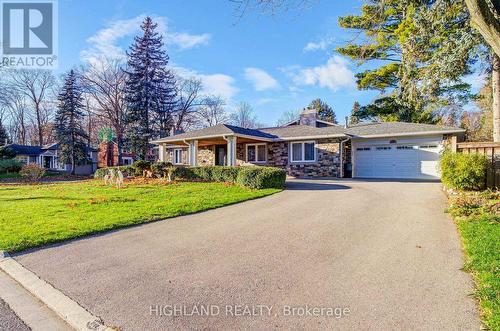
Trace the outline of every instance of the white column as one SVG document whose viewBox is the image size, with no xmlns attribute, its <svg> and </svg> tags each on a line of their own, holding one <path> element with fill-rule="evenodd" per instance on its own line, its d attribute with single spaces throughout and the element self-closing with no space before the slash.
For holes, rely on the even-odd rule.
<svg viewBox="0 0 500 331">
<path fill-rule="evenodd" d="M 159 161 L 161 162 L 165 162 L 166 160 L 166 146 L 164 144 L 160 144 L 159 147 Z"/>
<path fill-rule="evenodd" d="M 232 136 L 224 139 L 227 141 L 227 166 L 236 166 L 236 137 Z"/>
<path fill-rule="evenodd" d="M 197 166 L 198 150 L 198 140 L 194 140 L 189 142 L 188 152 L 189 156 L 189 165 L 195 167 L 193 166 Z"/>
</svg>

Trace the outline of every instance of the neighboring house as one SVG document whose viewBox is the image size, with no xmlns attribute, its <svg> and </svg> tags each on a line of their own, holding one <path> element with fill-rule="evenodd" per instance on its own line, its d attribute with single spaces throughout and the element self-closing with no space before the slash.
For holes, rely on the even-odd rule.
<svg viewBox="0 0 500 331">
<path fill-rule="evenodd" d="M 119 160 L 118 145 L 114 140 L 109 142 L 101 142 L 98 149 L 98 168 L 104 167 L 119 166 Z M 149 143 L 148 153 L 147 151 L 146 160 L 152 162 L 157 162 L 159 157 L 159 152 L 158 146 Z M 126 166 L 131 164 L 136 160 L 136 156 L 134 153 L 127 151 L 122 148 L 122 154 L 121 152 L 122 161 L 122 165 Z"/>
<path fill-rule="evenodd" d="M 171 136 L 153 141 L 160 146 L 160 160 L 179 164 L 195 166 L 224 165 L 236 166 L 253 164 L 278 167 L 286 170 L 288 175 L 299 177 L 352 177 L 375 178 L 399 178 L 432 179 L 439 178 L 439 154 L 443 150 L 445 142 L 452 137 L 463 138 L 464 130 L 459 128 L 436 125 L 394 122 L 372 123 L 360 124 L 349 128 L 318 120 L 316 111 L 308 109 L 301 114 L 299 119 L 284 126 L 258 129 L 250 129 L 224 124 Z"/>
<path fill-rule="evenodd" d="M 118 145 L 114 140 L 109 142 L 100 142 L 98 149 L 98 168 L 104 167 L 119 166 L 119 160 Z M 130 165 L 134 162 L 135 154 L 122 151 L 122 165 Z"/>
<path fill-rule="evenodd" d="M 10 149 L 15 155 L 15 159 L 24 164 L 35 163 L 48 170 L 71 172 L 71 164 L 65 164 L 60 162 L 59 157 L 60 152 L 58 142 L 50 145 L 42 147 L 13 144 L 6 145 L 5 147 Z M 88 162 L 77 166 L 74 172 L 78 175 L 89 175 L 95 172 L 97 168 L 97 150 L 92 148 L 87 148 L 88 158 Z"/>
</svg>

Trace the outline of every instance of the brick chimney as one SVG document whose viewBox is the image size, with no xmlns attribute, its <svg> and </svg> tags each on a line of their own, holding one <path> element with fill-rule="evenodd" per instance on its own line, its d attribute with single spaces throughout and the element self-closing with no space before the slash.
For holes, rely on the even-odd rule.
<svg viewBox="0 0 500 331">
<path fill-rule="evenodd" d="M 316 121 L 318 118 L 317 110 L 312 108 L 304 108 L 300 115 L 299 125 L 306 125 L 316 127 Z"/>
</svg>

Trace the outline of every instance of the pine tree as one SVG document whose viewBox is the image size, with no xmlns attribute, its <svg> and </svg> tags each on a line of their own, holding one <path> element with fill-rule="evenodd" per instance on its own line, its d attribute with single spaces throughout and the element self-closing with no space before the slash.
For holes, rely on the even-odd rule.
<svg viewBox="0 0 500 331">
<path fill-rule="evenodd" d="M 1 121 L 0 122 L 0 146 L 3 146 L 7 144 L 8 142 L 8 135 L 6 130 Z"/>
<path fill-rule="evenodd" d="M 149 140 L 168 135 L 174 123 L 172 113 L 175 106 L 175 100 L 176 96 L 174 75 L 167 68 L 169 58 L 163 48 L 162 36 L 155 31 L 157 25 L 147 16 L 141 26 L 144 35 L 135 38 L 128 54 L 128 61 L 127 78 L 125 92 L 128 109 L 127 114 L 127 121 L 129 125 L 129 131 L 126 137 L 131 150 L 137 154 L 140 158 L 144 159 L 147 153 Z"/>
<path fill-rule="evenodd" d="M 56 137 L 59 142 L 60 153 L 59 157 L 62 162 L 71 164 L 71 173 L 75 174 L 76 165 L 80 164 L 87 159 L 86 150 L 86 143 L 87 135 L 83 127 L 84 108 L 81 88 L 77 80 L 77 75 L 72 69 L 66 77 L 63 88 L 58 97 L 59 103 L 55 118 L 55 127 Z"/>
<path fill-rule="evenodd" d="M 349 123 L 350 125 L 354 125 L 359 123 L 360 109 L 360 105 L 358 101 L 355 101 L 352 108 L 350 117 L 349 118 Z"/>
<path fill-rule="evenodd" d="M 332 107 L 325 102 L 318 98 L 319 99 L 315 99 L 309 104 L 308 108 L 312 108 L 317 110 L 319 119 L 333 123 L 338 124 L 337 120 L 336 115 Z"/>
</svg>

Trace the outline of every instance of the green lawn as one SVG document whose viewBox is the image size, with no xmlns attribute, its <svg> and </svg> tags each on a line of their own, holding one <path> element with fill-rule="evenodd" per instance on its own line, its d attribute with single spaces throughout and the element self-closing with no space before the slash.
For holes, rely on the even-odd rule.
<svg viewBox="0 0 500 331">
<path fill-rule="evenodd" d="M 28 185 L 0 185 L 0 249 L 12 252 L 104 231 L 140 223 L 197 212 L 272 194 L 281 190 L 275 189 L 253 190 L 239 186 L 222 183 L 177 183 L 168 185 L 162 184 L 128 184 L 122 189 L 105 186 L 101 181 L 91 180 L 86 182 Z"/>
<path fill-rule="evenodd" d="M 488 330 L 500 330 L 500 216 L 498 212 L 500 204 L 499 193 L 465 193 L 454 200 L 459 202 L 450 211 L 455 218 L 461 235 L 467 257 L 465 269 L 473 275 L 476 285 L 476 291 L 475 295 L 481 305 L 481 317 Z"/>
</svg>

